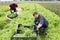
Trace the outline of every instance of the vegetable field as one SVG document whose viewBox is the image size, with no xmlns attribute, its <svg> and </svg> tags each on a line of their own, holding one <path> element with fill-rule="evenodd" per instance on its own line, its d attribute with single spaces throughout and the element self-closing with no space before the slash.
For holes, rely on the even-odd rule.
<svg viewBox="0 0 60 40">
<path fill-rule="evenodd" d="M 52 12 L 49 10 L 45 8 L 39 4 L 27 3 L 23 3 L 25 4 L 19 4 L 19 7 L 23 9 L 21 10 L 23 10 L 21 14 L 17 15 L 19 16 L 13 19 L 12 20 L 12 21 L 7 20 L 7 17 L 6 17 L 9 13 L 10 15 L 10 11 L 8 11 L 8 5 L 6 6 L 0 6 L 0 40 L 10 40 L 11 37 L 14 33 L 14 31 L 15 33 L 18 25 L 17 24 L 21 23 L 22 24 L 29 25 L 33 25 L 33 22 L 34 20 L 32 15 L 35 10 L 35 5 L 37 10 L 40 14 L 44 15 L 45 18 L 49 21 L 49 25 L 47 31 L 46 30 L 47 35 L 43 36 L 39 36 L 38 35 L 37 40 L 60 40 L 60 17 L 53 12 Z M 29 36 L 33 36 L 31 37 L 35 36 L 35 33 L 32 34 L 32 29 L 24 28 L 23 26 L 19 29 L 21 29 L 25 32 L 22 34 L 14 35 L 16 36 L 23 37 L 28 35 Z M 33 28 L 32 26 L 31 28 Z"/>
<path fill-rule="evenodd" d="M 53 12 L 54 12 L 58 15 L 60 16 L 60 3 L 41 3 L 41 5 L 50 10 Z"/>
</svg>

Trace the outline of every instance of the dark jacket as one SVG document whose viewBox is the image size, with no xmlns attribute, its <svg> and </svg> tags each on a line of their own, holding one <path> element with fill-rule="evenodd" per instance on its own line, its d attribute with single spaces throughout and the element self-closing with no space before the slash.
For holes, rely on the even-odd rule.
<svg viewBox="0 0 60 40">
<path fill-rule="evenodd" d="M 39 23 L 43 25 L 48 25 L 48 22 L 45 17 L 40 14 L 39 15 L 37 19 L 35 18 L 34 22 L 36 26 L 37 25 L 39 24 Z"/>
</svg>

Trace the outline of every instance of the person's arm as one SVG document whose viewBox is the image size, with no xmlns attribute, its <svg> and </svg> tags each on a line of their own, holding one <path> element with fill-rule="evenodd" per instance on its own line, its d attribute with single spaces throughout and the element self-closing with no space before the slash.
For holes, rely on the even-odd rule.
<svg viewBox="0 0 60 40">
<path fill-rule="evenodd" d="M 39 23 L 37 27 L 37 30 L 43 25 Z"/>
<path fill-rule="evenodd" d="M 37 25 L 35 24 L 36 20 L 37 19 L 34 19 L 34 25 Z"/>
<path fill-rule="evenodd" d="M 42 28 L 42 26 L 44 22 L 44 21 L 43 17 L 40 17 L 40 21 L 37 27 L 37 31 L 41 26 Z"/>
<path fill-rule="evenodd" d="M 10 7 L 9 8 L 10 10 Z"/>
<path fill-rule="evenodd" d="M 12 4 L 9 4 L 9 6 L 10 8 Z"/>
<path fill-rule="evenodd" d="M 18 7 L 18 4 L 16 4 L 16 7 Z"/>
</svg>

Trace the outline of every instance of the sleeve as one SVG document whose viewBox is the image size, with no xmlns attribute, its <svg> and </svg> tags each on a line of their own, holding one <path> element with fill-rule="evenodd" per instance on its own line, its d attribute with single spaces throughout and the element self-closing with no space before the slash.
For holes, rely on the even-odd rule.
<svg viewBox="0 0 60 40">
<path fill-rule="evenodd" d="M 43 16 L 40 16 L 40 20 L 39 18 L 40 22 L 38 23 L 43 24 L 44 23 L 44 19 Z"/>
<path fill-rule="evenodd" d="M 17 7 L 18 7 L 17 3 L 16 6 Z"/>
<path fill-rule="evenodd" d="M 12 3 L 11 4 L 10 2 L 9 7 L 11 7 Z"/>
<path fill-rule="evenodd" d="M 34 24 L 35 26 L 35 21 L 36 21 L 34 18 Z"/>
<path fill-rule="evenodd" d="M 9 7 L 11 7 L 11 4 L 9 4 Z"/>
</svg>

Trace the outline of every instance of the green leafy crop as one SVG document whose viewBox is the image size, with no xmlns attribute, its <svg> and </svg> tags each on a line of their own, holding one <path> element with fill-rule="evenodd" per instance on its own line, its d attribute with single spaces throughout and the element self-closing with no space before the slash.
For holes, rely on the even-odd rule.
<svg viewBox="0 0 60 40">
<path fill-rule="evenodd" d="M 33 25 L 33 23 L 34 19 L 32 15 L 35 10 L 35 7 L 36 5 L 36 9 L 39 13 L 43 15 L 49 22 L 49 24 L 48 28 L 46 32 L 47 32 L 47 35 L 42 37 L 43 36 L 39 36 L 38 35 L 37 40 L 60 40 L 60 17 L 53 12 L 50 11 L 45 8 L 39 4 L 27 3 L 23 3 L 25 4 L 19 4 L 19 7 L 22 8 L 22 13 L 18 15 L 19 16 L 15 18 L 11 21 L 9 22 L 11 23 L 6 23 L 8 24 L 4 26 L 7 27 L 2 30 L 0 30 L 0 40 L 10 40 L 11 36 L 15 33 L 13 32 L 16 32 L 17 26 L 17 24 L 21 23 L 22 24 L 29 25 Z M 22 34 L 17 34 L 15 35 L 20 37 L 23 36 L 35 36 L 35 34 L 32 34 L 32 29 L 30 29 L 22 27 L 21 29 L 25 32 Z M 3 16 L 0 20 L 4 17 L 6 17 L 7 14 L 11 12 L 7 11 L 5 16 Z M 4 25 L 0 26 L 2 27 Z M 4 8 L 3 6 L 2 9 Z M 6 21 L 1 21 L 4 22 Z M 4 18 L 3 20 L 5 20 Z M 31 28 L 33 28 L 32 26 Z M 2 11 L 2 13 L 3 13 L 3 12 Z M 1 24 L 3 23 L 0 23 Z M 34 6 L 34 5 L 35 5 L 35 6 Z"/>
</svg>

